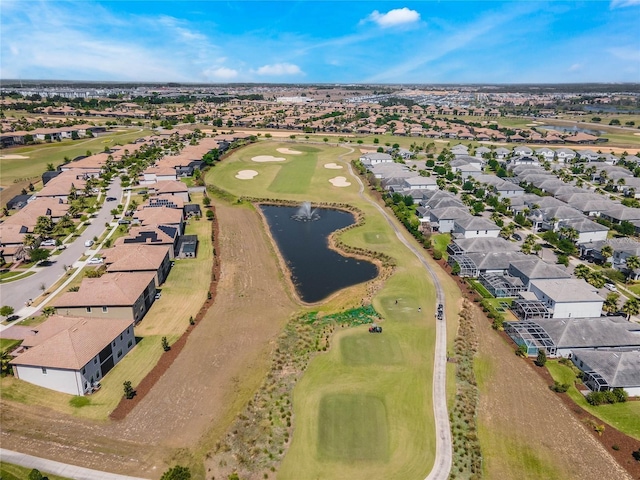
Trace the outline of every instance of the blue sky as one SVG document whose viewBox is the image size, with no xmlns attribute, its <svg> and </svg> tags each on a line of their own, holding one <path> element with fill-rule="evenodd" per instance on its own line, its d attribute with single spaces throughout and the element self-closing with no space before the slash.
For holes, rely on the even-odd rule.
<svg viewBox="0 0 640 480">
<path fill-rule="evenodd" d="M 0 0 L 0 79 L 45 79 L 203 82 L 362 83 L 534 83 L 575 82 L 640 82 L 640 0 L 563 2 L 559 1 L 507 1 L 501 2 L 453 1 L 386 2 L 366 1 L 157 1 L 114 1 Z"/>
</svg>

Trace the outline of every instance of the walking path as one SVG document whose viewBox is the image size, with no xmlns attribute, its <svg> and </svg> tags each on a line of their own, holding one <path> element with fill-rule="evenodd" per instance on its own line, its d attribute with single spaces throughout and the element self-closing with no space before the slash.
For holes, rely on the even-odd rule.
<svg viewBox="0 0 640 480">
<path fill-rule="evenodd" d="M 37 469 L 44 474 L 53 474 L 68 478 L 75 480 L 146 480 L 141 478 L 110 473 L 62 463 L 55 461 L 41 458 L 5 449 L 0 448 L 0 459 L 4 462 L 32 469 Z"/>
<path fill-rule="evenodd" d="M 446 357 L 447 353 L 446 336 L 446 314 L 442 320 L 436 321 L 436 340 L 434 356 L 433 387 L 433 399 L 436 434 L 436 452 L 434 466 L 425 480 L 448 480 L 452 462 L 452 443 L 447 406 L 446 391 Z M 397 225 L 389 213 L 374 200 L 364 194 L 364 185 L 359 176 L 354 173 L 350 162 L 341 159 L 345 156 L 353 152 L 351 147 L 349 152 L 340 155 L 340 159 L 346 163 L 351 175 L 359 183 L 359 194 L 361 198 L 375 207 L 386 219 L 398 238 L 416 257 L 429 273 L 436 289 L 436 301 L 445 306 L 445 295 L 435 272 L 431 266 L 424 257 L 424 253 L 407 240 L 404 235 L 405 230 Z"/>
</svg>

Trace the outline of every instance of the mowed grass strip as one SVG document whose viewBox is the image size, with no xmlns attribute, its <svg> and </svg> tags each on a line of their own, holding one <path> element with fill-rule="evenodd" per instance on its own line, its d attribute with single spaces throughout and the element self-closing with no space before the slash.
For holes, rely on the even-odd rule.
<svg viewBox="0 0 640 480">
<path fill-rule="evenodd" d="M 389 457 L 389 443 L 386 410 L 383 400 L 375 396 L 356 394 L 330 394 L 322 397 L 318 414 L 319 432 L 319 457 L 332 461 L 345 461 L 350 462 L 363 460 L 380 462 L 387 461 Z"/>
<path fill-rule="evenodd" d="M 4 462 L 0 462 L 0 478 L 3 480 L 25 480 L 29 478 L 29 474 L 34 469 Z M 51 474 L 44 471 L 39 472 L 50 480 L 71 480 L 69 478 Z"/>
<path fill-rule="evenodd" d="M 393 365 L 401 363 L 403 359 L 400 347 L 395 339 L 387 335 L 374 334 L 370 335 L 355 334 L 342 337 L 340 341 L 340 350 L 343 362 L 348 365 Z"/>
</svg>

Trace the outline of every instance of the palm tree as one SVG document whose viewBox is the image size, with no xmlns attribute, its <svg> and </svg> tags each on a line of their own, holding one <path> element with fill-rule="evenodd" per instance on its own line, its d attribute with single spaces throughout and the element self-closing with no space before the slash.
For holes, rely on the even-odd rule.
<svg viewBox="0 0 640 480">
<path fill-rule="evenodd" d="M 32 247 L 32 248 L 36 245 L 37 241 L 35 236 L 31 234 L 26 234 L 23 240 L 23 244 L 28 247 Z"/>
<path fill-rule="evenodd" d="M 542 249 L 543 248 L 541 244 L 535 243 L 532 248 L 535 253 L 535 254 L 539 256 L 539 253 Z"/>
<path fill-rule="evenodd" d="M 622 310 L 627 316 L 628 321 L 632 315 L 637 315 L 640 311 L 640 303 L 636 297 L 627 300 L 623 306 Z"/>
<path fill-rule="evenodd" d="M 587 277 L 591 271 L 591 269 L 585 265 L 581 264 L 575 267 L 574 274 L 577 278 L 581 278 L 583 279 Z"/>
<path fill-rule="evenodd" d="M 616 312 L 618 309 L 617 302 L 620 296 L 618 293 L 612 292 L 607 295 L 607 296 L 605 301 L 603 305 L 603 310 L 610 313 Z"/>
<path fill-rule="evenodd" d="M 631 256 L 626 259 L 627 275 L 627 280 L 631 277 L 636 269 L 640 268 L 640 258 L 637 256 Z"/>
<path fill-rule="evenodd" d="M 611 256 L 612 256 L 614 252 L 612 247 L 610 245 L 606 245 L 601 248 L 600 252 L 603 257 L 604 257 L 606 263 Z"/>
</svg>

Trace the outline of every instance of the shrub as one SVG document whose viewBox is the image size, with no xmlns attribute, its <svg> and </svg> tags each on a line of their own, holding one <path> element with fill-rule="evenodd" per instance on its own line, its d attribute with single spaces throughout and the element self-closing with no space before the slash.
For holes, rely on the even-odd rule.
<svg viewBox="0 0 640 480">
<path fill-rule="evenodd" d="M 632 457 L 638 462 L 640 462 L 640 449 L 637 450 L 632 452 Z"/>
<path fill-rule="evenodd" d="M 556 381 L 555 380 L 554 384 L 549 387 L 552 391 L 559 393 L 566 393 L 570 386 L 569 384 L 561 384 L 560 382 Z"/>
<path fill-rule="evenodd" d="M 546 364 L 547 358 L 545 353 L 543 350 L 539 350 L 535 363 L 537 366 L 542 367 Z"/>
<path fill-rule="evenodd" d="M 191 480 L 191 475 L 190 470 L 186 467 L 176 465 L 163 473 L 161 480 Z"/>
<path fill-rule="evenodd" d="M 435 260 L 441 260 L 442 258 L 442 253 L 438 250 L 434 250 L 432 255 Z"/>
<path fill-rule="evenodd" d="M 165 352 L 168 352 L 171 348 L 168 342 L 167 337 L 162 337 L 161 341 L 162 347 Z"/>
<path fill-rule="evenodd" d="M 126 381 L 124 382 L 123 383 L 124 391 L 124 395 L 126 399 L 133 399 L 136 393 L 132 386 L 131 381 Z M 169 477 L 167 478 L 171 478 L 173 477 Z M 164 479 L 164 474 L 163 477 Z"/>
<path fill-rule="evenodd" d="M 520 345 L 516 351 L 515 352 L 516 355 L 520 357 L 525 358 L 527 357 L 527 347 L 524 345 Z"/>
</svg>

